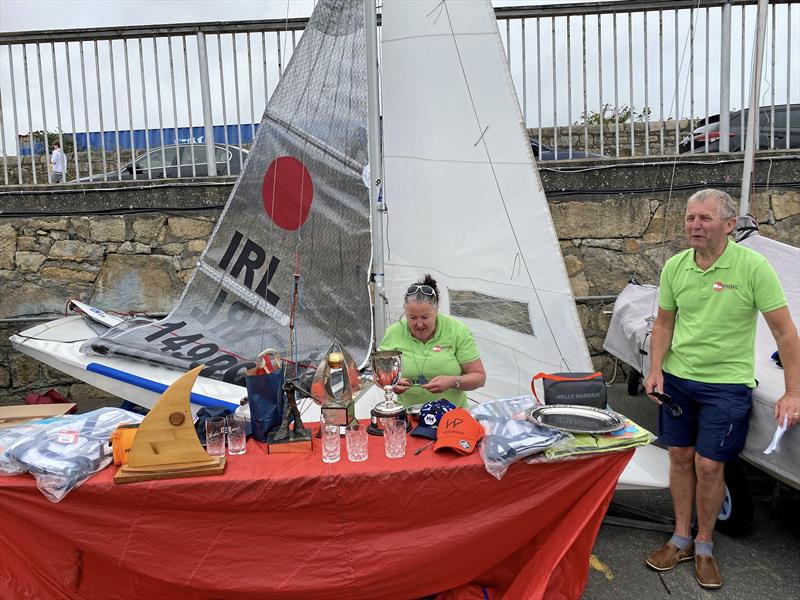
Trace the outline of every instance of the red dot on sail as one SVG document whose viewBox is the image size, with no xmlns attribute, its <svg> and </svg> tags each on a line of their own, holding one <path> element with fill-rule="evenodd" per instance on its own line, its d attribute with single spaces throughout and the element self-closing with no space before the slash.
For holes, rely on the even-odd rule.
<svg viewBox="0 0 800 600">
<path fill-rule="evenodd" d="M 313 198 L 313 186 L 310 174 L 300 160 L 290 156 L 281 156 L 272 161 L 267 170 L 262 185 L 262 197 L 265 210 L 270 219 L 278 226 L 286 230 L 292 231 L 298 229 L 306 220 L 309 214 Z"/>
</svg>

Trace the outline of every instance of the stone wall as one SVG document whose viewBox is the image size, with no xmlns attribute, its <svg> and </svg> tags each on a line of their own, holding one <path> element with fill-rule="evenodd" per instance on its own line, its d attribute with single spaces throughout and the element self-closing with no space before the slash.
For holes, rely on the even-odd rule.
<svg viewBox="0 0 800 600">
<path fill-rule="evenodd" d="M 20 402 L 25 392 L 54 388 L 83 405 L 101 400 L 103 394 L 10 349 L 8 336 L 53 316 L 62 315 L 67 298 L 77 297 L 101 308 L 131 312 L 166 313 L 189 278 L 231 188 L 231 181 L 194 180 L 160 183 L 154 187 L 137 182 L 62 188 L 15 188 L 12 193 L 0 194 L 0 375 L 0 404 Z M 656 282 L 660 267 L 669 256 L 684 247 L 682 225 L 685 200 L 695 189 L 723 185 L 734 195 L 741 176 L 741 160 L 716 161 L 693 158 L 677 162 L 634 159 L 592 162 L 551 162 L 540 170 L 584 329 L 596 366 L 611 376 L 614 361 L 601 351 L 615 296 L 632 276 L 643 282 Z M 797 179 L 800 152 L 788 160 L 777 154 L 760 157 L 755 176 L 756 189 L 751 210 L 760 224 L 762 235 L 800 246 L 800 190 Z"/>
</svg>

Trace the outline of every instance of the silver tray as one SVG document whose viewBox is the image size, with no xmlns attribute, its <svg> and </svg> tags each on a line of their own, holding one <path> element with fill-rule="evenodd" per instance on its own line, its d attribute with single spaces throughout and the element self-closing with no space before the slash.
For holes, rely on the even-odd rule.
<svg viewBox="0 0 800 600">
<path fill-rule="evenodd" d="M 533 423 L 572 433 L 579 433 L 600 434 L 614 432 L 624 427 L 626 421 L 619 415 L 609 411 L 586 406 L 572 405 L 545 405 L 526 410 L 526 418 Z"/>
</svg>

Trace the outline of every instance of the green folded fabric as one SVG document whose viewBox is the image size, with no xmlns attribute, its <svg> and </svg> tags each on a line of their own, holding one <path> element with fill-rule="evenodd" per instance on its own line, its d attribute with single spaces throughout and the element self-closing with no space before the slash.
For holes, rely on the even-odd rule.
<svg viewBox="0 0 800 600">
<path fill-rule="evenodd" d="M 652 442 L 655 438 L 649 431 L 641 427 L 626 417 L 624 427 L 617 431 L 606 434 L 573 434 L 574 443 L 558 444 L 547 448 L 544 452 L 546 458 L 553 459 L 564 458 L 568 456 L 617 451 L 638 446 L 646 445 Z"/>
</svg>

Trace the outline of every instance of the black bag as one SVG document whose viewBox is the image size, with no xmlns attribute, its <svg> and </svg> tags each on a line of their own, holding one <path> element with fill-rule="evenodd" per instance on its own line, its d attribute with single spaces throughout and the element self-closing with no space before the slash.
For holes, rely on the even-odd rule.
<svg viewBox="0 0 800 600">
<path fill-rule="evenodd" d="M 586 373 L 556 373 L 548 374 L 540 372 L 533 377 L 531 383 L 531 389 L 538 402 L 539 400 L 535 387 L 536 380 L 541 379 L 543 384 L 544 394 L 544 403 L 550 405 L 564 404 L 588 406 L 605 410 L 607 406 L 607 392 L 602 372 Z"/>
</svg>

